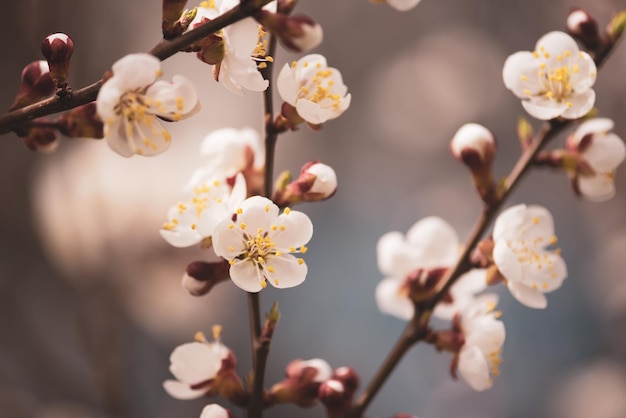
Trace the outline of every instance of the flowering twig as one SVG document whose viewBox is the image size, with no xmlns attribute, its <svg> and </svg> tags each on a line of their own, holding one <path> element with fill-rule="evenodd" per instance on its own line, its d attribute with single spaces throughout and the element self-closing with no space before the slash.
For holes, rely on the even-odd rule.
<svg viewBox="0 0 626 418">
<path fill-rule="evenodd" d="M 497 196 L 484 206 L 464 246 L 463 252 L 459 256 L 455 265 L 449 269 L 442 280 L 443 286 L 433 297 L 423 303 L 415 304 L 414 316 L 408 323 L 404 331 L 370 383 L 353 406 L 348 415 L 349 418 L 360 418 L 386 380 L 408 350 L 412 346 L 425 339 L 429 331 L 428 327 L 432 311 L 448 292 L 453 284 L 465 273 L 471 269 L 470 255 L 502 206 L 534 163 L 535 158 L 546 145 L 564 129 L 572 124 L 575 120 L 553 119 L 544 123 L 541 129 L 530 142 L 509 174 L 505 179 Z M 602 48 L 595 53 L 594 60 L 597 67 L 601 65 L 611 53 L 620 38 L 610 41 Z"/>
<path fill-rule="evenodd" d="M 264 377 L 271 336 L 261 340 L 259 293 L 248 293 L 253 358 L 254 376 L 252 392 L 248 409 L 248 418 L 260 418 L 262 414 Z M 278 134 L 273 127 L 273 96 L 271 87 L 263 91 L 264 105 L 264 114 L 266 126 L 265 131 L 265 158 L 264 181 L 264 196 L 270 197 L 272 192 L 275 149 Z M 272 80 L 272 73 L 273 65 L 272 61 L 267 61 L 266 66 L 261 71 L 264 79 Z M 270 33 L 269 38 L 268 56 L 273 57 L 276 49 L 276 38 Z"/>
<path fill-rule="evenodd" d="M 71 109 L 85 104 L 95 100 L 99 91 L 103 84 L 103 80 L 101 79 L 86 87 L 73 91 L 71 95 L 63 96 L 53 96 L 30 105 L 13 111 L 0 116 L 0 134 L 5 134 L 15 129 L 25 122 L 40 117 Z M 192 44 L 209 35 L 225 27 L 252 15 L 272 0 L 250 0 L 241 4 L 216 18 L 171 40 L 162 40 L 151 49 L 150 53 L 163 61 Z"/>
</svg>

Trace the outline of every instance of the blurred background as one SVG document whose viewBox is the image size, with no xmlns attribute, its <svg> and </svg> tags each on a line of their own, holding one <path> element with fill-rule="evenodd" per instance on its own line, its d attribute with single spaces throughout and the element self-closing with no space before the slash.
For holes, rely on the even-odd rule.
<svg viewBox="0 0 626 418">
<path fill-rule="evenodd" d="M 262 127 L 261 95 L 234 96 L 213 81 L 209 67 L 182 53 L 164 63 L 165 79 L 181 72 L 195 81 L 204 107 L 198 116 L 170 126 L 174 141 L 168 152 L 152 159 L 118 157 L 101 141 L 64 139 L 54 155 L 33 154 L 11 133 L 0 140 L 0 418 L 198 417 L 207 400 L 177 401 L 166 395 L 160 383 L 170 377 L 168 356 L 175 346 L 192 340 L 195 331 L 210 333 L 212 324 L 224 325 L 223 342 L 236 352 L 242 376 L 250 369 L 246 297 L 228 282 L 201 298 L 190 297 L 179 285 L 186 264 L 207 256 L 200 250 L 171 248 L 157 234 L 169 206 L 183 197 L 182 187 L 199 162 L 198 147 L 205 134 L 220 127 Z M 294 358 L 324 357 L 333 367 L 353 366 L 367 383 L 401 332 L 402 321 L 378 313 L 373 294 L 381 275 L 376 268 L 376 239 L 389 230 L 406 231 L 416 220 L 435 213 L 449 221 L 464 239 L 481 209 L 465 169 L 449 156 L 448 141 L 464 122 L 480 122 L 497 134 L 500 147 L 495 171 L 503 177 L 519 155 L 514 127 L 523 107 L 501 82 L 502 63 L 511 52 L 531 49 L 542 34 L 563 28 L 570 7 L 584 7 L 604 26 L 613 11 L 626 7 L 622 0 L 565 0 L 426 0 L 407 14 L 363 0 L 302 0 L 296 9 L 315 18 L 324 27 L 325 41 L 315 52 L 326 55 L 329 65 L 339 69 L 354 99 L 348 112 L 316 133 L 306 128 L 280 136 L 277 170 L 298 170 L 303 163 L 317 158 L 337 169 L 340 190 L 332 200 L 299 207 L 310 215 L 316 228 L 306 257 L 310 272 L 304 285 L 281 292 L 266 288 L 261 297 L 264 312 L 277 300 L 283 315 L 271 347 L 267 387 L 282 378 L 285 366 Z M 424 345 L 411 350 L 372 404 L 367 416 L 386 417 L 405 411 L 423 418 L 624 418 L 626 414 L 626 248 L 626 169 L 617 172 L 617 198 L 600 205 L 575 197 L 564 174 L 538 171 L 528 176 L 511 201 L 545 205 L 551 210 L 570 275 L 562 288 L 550 295 L 547 311 L 528 310 L 503 291 L 500 306 L 507 329 L 501 373 L 490 391 L 475 394 L 465 383 L 452 381 L 448 373 L 449 356 Z M 76 42 L 70 83 L 75 89 L 99 79 L 115 60 L 130 52 L 148 51 L 160 38 L 160 0 L 108 1 L 24 0 L 4 3 L 0 20 L 1 82 L 0 108 L 8 109 L 16 94 L 21 70 L 29 62 L 40 59 L 39 44 L 47 34 L 63 30 Z M 615 131 L 626 139 L 626 45 L 620 45 L 601 71 L 595 87 L 600 114 L 616 121 Z M 286 406 L 268 411 L 267 417 L 323 417 L 321 406 L 304 411 Z M 280 51 L 276 55 L 277 67 L 300 56 Z"/>
</svg>

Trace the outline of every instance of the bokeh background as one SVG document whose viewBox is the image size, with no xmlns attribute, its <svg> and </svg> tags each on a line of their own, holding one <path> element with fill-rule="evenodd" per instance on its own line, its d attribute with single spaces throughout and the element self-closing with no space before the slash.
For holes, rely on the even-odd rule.
<svg viewBox="0 0 626 418">
<path fill-rule="evenodd" d="M 175 141 L 168 152 L 152 159 L 118 157 L 101 141 L 65 140 L 52 156 L 28 151 L 13 134 L 0 137 L 0 418 L 197 417 L 207 400 L 179 401 L 167 397 L 160 384 L 168 377 L 168 356 L 173 348 L 217 323 L 224 325 L 223 341 L 237 353 L 241 375 L 251 368 L 245 295 L 228 282 L 197 299 L 183 292 L 179 280 L 187 263 L 207 256 L 200 250 L 171 248 L 157 235 L 169 206 L 182 197 L 182 186 L 199 162 L 198 147 L 205 134 L 220 127 L 261 127 L 261 95 L 234 96 L 213 81 L 209 68 L 190 55 L 178 55 L 163 64 L 166 79 L 179 72 L 195 80 L 203 105 L 200 115 L 170 127 Z M 497 134 L 500 148 L 495 169 L 500 176 L 508 172 L 519 152 L 514 132 L 521 104 L 500 82 L 504 58 L 518 50 L 530 50 L 543 33 L 562 28 L 571 6 L 584 7 L 604 26 L 614 10 L 626 7 L 622 0 L 565 0 L 426 0 L 407 14 L 363 0 L 302 0 L 297 10 L 313 16 L 324 28 L 325 42 L 315 51 L 326 55 L 330 65 L 340 69 L 354 99 L 349 110 L 318 133 L 305 128 L 279 138 L 277 170 L 297 170 L 305 162 L 317 158 L 336 168 L 340 190 L 331 201 L 300 207 L 312 217 L 316 229 L 307 257 L 310 272 L 303 286 L 279 292 L 269 288 L 261 293 L 264 312 L 277 300 L 283 315 L 269 357 L 268 386 L 282 377 L 285 365 L 294 358 L 323 357 L 335 367 L 351 365 L 368 381 L 404 327 L 402 321 L 379 314 L 372 295 L 381 276 L 376 267 L 375 245 L 379 236 L 390 230 L 406 231 L 417 219 L 435 214 L 446 218 L 465 238 L 480 209 L 465 169 L 449 157 L 448 141 L 463 122 L 481 122 Z M 564 174 L 541 171 L 530 173 L 511 201 L 545 205 L 554 213 L 561 246 L 570 271 L 564 287 L 549 296 L 549 308 L 539 312 L 523 307 L 502 291 L 501 306 L 507 333 L 502 370 L 492 390 L 479 394 L 448 376 L 449 355 L 436 353 L 430 346 L 417 346 L 407 355 L 370 408 L 368 416 L 388 417 L 406 411 L 423 418 L 583 418 L 626 418 L 626 191 L 626 169 L 617 174 L 618 197 L 600 205 L 576 199 Z M 160 1 L 23 0 L 3 3 L 0 21 L 0 108 L 7 109 L 14 99 L 22 66 L 40 58 L 39 43 L 49 33 L 62 31 L 71 35 L 76 45 L 70 84 L 77 88 L 99 79 L 115 60 L 128 53 L 149 50 L 160 37 Z M 599 74 L 596 90 L 601 114 L 616 121 L 615 131 L 626 139 L 626 45 L 620 45 Z M 321 417 L 324 411 L 319 406 L 307 412 L 283 406 L 266 413 L 270 417 Z M 279 66 L 300 56 L 280 51 L 275 58 Z"/>
</svg>

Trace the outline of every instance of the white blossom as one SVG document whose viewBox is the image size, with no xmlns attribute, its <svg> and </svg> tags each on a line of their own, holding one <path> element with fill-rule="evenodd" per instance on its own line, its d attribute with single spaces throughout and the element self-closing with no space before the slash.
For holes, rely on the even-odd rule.
<svg viewBox="0 0 626 418">
<path fill-rule="evenodd" d="M 216 130 L 207 135 L 201 144 L 202 166 L 193 173 L 187 188 L 192 189 L 197 185 L 202 182 L 215 177 L 229 178 L 249 168 L 259 171 L 264 167 L 265 159 L 265 153 L 261 137 L 257 131 L 251 128 L 236 129 L 232 128 L 225 128 Z"/>
<path fill-rule="evenodd" d="M 174 76 L 172 82 L 156 81 L 161 73 L 159 60 L 150 54 L 140 53 L 127 55 L 115 63 L 112 68 L 113 76 L 105 82 L 99 92 L 96 102 L 97 112 L 104 124 L 104 135 L 112 149 L 121 155 L 127 157 L 137 154 L 147 156 L 159 154 L 169 147 L 171 136 L 162 126 L 156 116 L 171 121 L 177 121 L 189 116 L 199 109 L 199 103 L 193 85 L 183 76 Z"/>
<path fill-rule="evenodd" d="M 605 118 L 595 118 L 582 123 L 568 140 L 568 146 L 578 150 L 583 160 L 592 170 L 594 174 L 586 175 L 576 175 L 574 180 L 577 190 L 585 197 L 594 201 L 604 201 L 612 198 L 615 194 L 614 176 L 617 167 L 623 162 L 626 155 L 626 147 L 622 139 L 612 132 L 614 124 L 612 120 Z"/>
<path fill-rule="evenodd" d="M 226 358 L 229 354 L 229 349 L 219 342 L 207 343 L 209 342 L 191 342 L 179 346 L 174 349 L 170 356 L 170 371 L 177 380 L 167 380 L 163 383 L 163 387 L 170 396 L 182 400 L 198 398 L 204 395 L 211 380 L 215 378 L 222 366 L 222 360 Z"/>
<path fill-rule="evenodd" d="M 377 258 L 380 271 L 387 276 L 378 285 L 376 291 L 376 300 L 379 308 L 382 312 L 407 320 L 413 316 L 413 304 L 408 297 L 405 282 L 408 275 L 419 269 L 429 270 L 436 268 L 448 268 L 456 262 L 459 250 L 459 240 L 456 231 L 446 222 L 442 219 L 437 217 L 427 217 L 417 222 L 410 228 L 405 236 L 399 232 L 391 232 L 384 235 L 379 239 L 377 246 Z M 450 290 L 451 302 L 441 301 L 433 313 L 442 318 L 450 318 L 467 303 L 473 301 L 473 296 L 485 288 L 486 284 L 486 275 L 484 270 L 476 270 L 468 273 L 459 279 Z"/>
<path fill-rule="evenodd" d="M 252 91 L 265 91 L 270 83 L 263 78 L 257 68 L 257 62 L 253 56 L 259 47 L 261 26 L 252 18 L 246 18 L 227 26 L 216 34 L 222 38 L 225 50 L 224 57 L 216 69 L 216 79 L 226 88 L 235 94 L 242 95 L 244 89 Z M 197 10 L 197 14 L 190 26 L 191 29 L 205 18 L 212 20 L 239 5 L 239 0 L 212 0 L 201 2 Z M 275 5 L 267 7 L 277 7 Z"/>
<path fill-rule="evenodd" d="M 386 1 L 390 6 L 399 11 L 407 11 L 415 7 L 419 4 L 421 0 L 386 0 Z"/>
<path fill-rule="evenodd" d="M 546 120 L 558 117 L 569 119 L 580 118 L 589 112 L 593 106 L 595 99 L 595 92 L 591 89 L 596 79 L 596 67 L 594 61 L 586 52 L 580 51 L 574 39 L 562 32 L 555 31 L 547 34 L 540 38 L 533 52 L 525 51 L 518 52 L 508 57 L 503 68 L 504 85 L 518 97 L 522 99 L 522 105 L 529 114 L 538 119 Z"/>
<path fill-rule="evenodd" d="M 215 404 L 209 404 L 203 408 L 200 418 L 230 418 L 234 415 L 228 413 L 230 412 L 219 405 Z"/>
<path fill-rule="evenodd" d="M 566 264 L 560 255 L 560 250 L 548 250 L 547 247 L 554 245 L 557 241 L 554 231 L 553 216 L 543 207 L 520 204 L 509 208 L 503 211 L 496 220 L 493 232 L 494 247 L 493 254 L 494 261 L 499 271 L 506 279 L 507 286 L 513 296 L 525 305 L 534 308 L 546 308 L 547 300 L 544 293 L 552 291 L 560 287 L 567 274 Z"/>
<path fill-rule="evenodd" d="M 291 64 L 285 64 L 276 80 L 278 92 L 283 100 L 295 108 L 299 115 L 306 121 L 312 124 L 321 124 L 342 114 L 350 106 L 351 95 L 347 93 L 347 88 L 343 82 L 341 74 L 337 69 L 327 67 L 326 59 L 322 55 L 310 54 Z"/>
<path fill-rule="evenodd" d="M 492 385 L 492 375 L 498 375 L 501 356 L 502 346 L 505 340 L 505 331 L 504 324 L 498 320 L 499 312 L 494 311 L 497 301 L 497 295 L 485 295 L 474 304 L 466 307 L 461 314 L 461 328 L 465 341 L 459 353 L 457 368 L 464 380 L 474 389 L 478 391 L 489 389 Z"/>
<path fill-rule="evenodd" d="M 313 229 L 311 221 L 304 213 L 287 208 L 279 216 L 279 208 L 269 199 L 257 195 L 245 200 L 237 210 L 235 220 L 225 219 L 215 227 L 213 237 L 213 246 L 216 254 L 228 260 L 231 265 L 229 274 L 235 285 L 248 292 L 257 292 L 267 286 L 267 282 L 278 288 L 287 288 L 299 285 L 306 279 L 307 267 L 303 259 L 295 257 L 292 253 L 304 253 L 308 249 L 304 246 L 311 238 Z"/>
<path fill-rule="evenodd" d="M 187 247 L 197 244 L 213 235 L 213 231 L 216 225 L 225 218 L 230 218 L 246 197 L 246 184 L 243 175 L 239 174 L 235 179 L 235 183 L 232 187 L 223 179 L 217 178 L 210 179 L 195 186 L 193 192 L 193 197 L 187 201 L 176 204 L 168 211 L 168 221 L 163 224 L 160 234 L 170 245 L 177 247 Z"/>
</svg>

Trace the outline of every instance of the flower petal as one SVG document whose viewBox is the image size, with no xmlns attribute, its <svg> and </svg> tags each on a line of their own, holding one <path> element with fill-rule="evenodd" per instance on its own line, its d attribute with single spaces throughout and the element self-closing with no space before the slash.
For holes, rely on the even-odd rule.
<svg viewBox="0 0 626 418">
<path fill-rule="evenodd" d="M 178 381 L 174 380 L 167 380 L 163 383 L 163 387 L 168 394 L 174 398 L 181 400 L 187 400 L 199 398 L 203 396 L 206 392 L 206 390 L 202 388 L 200 389 L 192 389 L 189 384 L 182 383 Z"/>
<path fill-rule="evenodd" d="M 215 254 L 228 260 L 232 260 L 246 250 L 246 244 L 243 235 L 243 231 L 230 220 L 227 217 L 217 224 L 214 229 L 212 239 L 213 247 Z"/>
<path fill-rule="evenodd" d="M 260 196 L 252 196 L 244 201 L 240 207 L 241 213 L 238 212 L 236 223 L 239 225 L 244 224 L 247 231 L 254 235 L 257 230 L 269 231 L 271 224 L 277 219 L 279 209 L 271 200 Z"/>
<path fill-rule="evenodd" d="M 209 344 L 197 342 L 191 342 L 176 347 L 170 356 L 170 372 L 181 382 L 191 385 L 197 384 L 214 378 L 221 368 L 222 360 L 228 353 L 228 349 L 219 343 Z"/>
<path fill-rule="evenodd" d="M 489 389 L 492 385 L 492 380 L 489 373 L 489 369 L 487 361 L 483 353 L 478 347 L 465 344 L 459 352 L 458 370 L 465 381 L 476 391 L 483 391 Z"/>
<path fill-rule="evenodd" d="M 145 94 L 146 98 L 150 104 L 150 109 L 152 113 L 166 118 L 170 120 L 175 121 L 190 115 L 193 110 L 197 109 L 198 99 L 194 86 L 186 77 L 179 75 L 175 75 L 171 82 L 163 81 L 157 81 L 149 87 Z"/>
<path fill-rule="evenodd" d="M 545 96 L 535 96 L 530 98 L 530 100 L 523 100 L 522 105 L 527 112 L 532 116 L 540 120 L 547 120 L 552 119 L 561 115 L 568 109 L 566 104 L 563 102 L 559 102 L 545 98 Z"/>
<path fill-rule="evenodd" d="M 283 289 L 297 286 L 305 280 L 308 269 L 306 263 L 304 263 L 302 259 L 297 258 L 290 254 L 284 254 L 280 256 L 268 256 L 266 260 L 267 266 L 272 266 L 275 272 L 271 273 L 267 272 L 268 280 L 274 287 Z"/>
<path fill-rule="evenodd" d="M 263 279 L 253 262 L 246 260 L 238 260 L 230 267 L 229 274 L 234 284 L 243 290 L 252 293 L 256 293 L 263 289 L 262 281 L 263 283 Z"/>
<path fill-rule="evenodd" d="M 216 404 L 209 404 L 203 408 L 200 418 L 230 418 L 228 411 L 224 408 Z"/>
<path fill-rule="evenodd" d="M 533 261 L 522 264 L 523 277 L 521 282 L 525 285 L 544 293 L 553 291 L 561 286 L 563 281 L 567 275 L 567 271 L 565 263 L 561 256 L 545 251 L 536 254 Z"/>
<path fill-rule="evenodd" d="M 276 82 L 277 87 L 280 97 L 286 102 L 293 106 L 296 105 L 298 86 L 295 78 L 291 68 L 289 64 L 285 64 L 278 75 Z"/>
<path fill-rule="evenodd" d="M 589 89 L 580 94 L 575 95 L 568 98 L 570 105 L 561 115 L 563 118 L 570 119 L 576 119 L 585 116 L 593 107 L 595 100 L 596 95 L 594 90 Z"/>
<path fill-rule="evenodd" d="M 493 254 L 494 261 L 500 272 L 509 282 L 519 282 L 522 278 L 522 268 L 515 254 L 504 240 L 498 240 L 495 244 Z"/>
<path fill-rule="evenodd" d="M 413 304 L 406 295 L 402 295 L 400 292 L 402 282 L 393 278 L 387 278 L 378 283 L 375 294 L 377 304 L 380 311 L 384 313 L 397 317 L 404 320 L 410 320 L 414 313 L 414 309 Z"/>
<path fill-rule="evenodd" d="M 313 233 L 313 226 L 309 217 L 304 213 L 297 211 L 289 211 L 291 212 L 281 214 L 276 221 L 277 231 L 270 231 L 269 236 L 276 245 L 276 248 L 286 250 L 292 247 L 301 247 L 310 241 Z"/>
<path fill-rule="evenodd" d="M 134 90 L 146 87 L 153 83 L 161 73 L 160 66 L 161 64 L 158 58 L 150 54 L 144 53 L 136 53 L 127 55 L 114 63 L 112 67 L 113 74 L 113 78 L 122 90 Z"/>
<path fill-rule="evenodd" d="M 411 250 L 412 256 L 419 260 L 419 266 L 427 269 L 437 267 L 442 267 L 449 266 L 455 263 L 458 256 L 459 242 L 458 236 L 455 230 L 445 221 L 438 217 L 426 217 L 414 224 L 407 233 L 407 240 L 412 246 Z"/>
<path fill-rule="evenodd" d="M 600 134 L 594 135 L 590 145 L 584 150 L 583 154 L 584 158 L 595 171 L 599 173 L 606 173 L 613 170 L 621 164 L 626 156 L 626 146 L 621 138 L 611 132 L 605 135 Z"/>
<path fill-rule="evenodd" d="M 614 181 L 611 175 L 600 174 L 593 176 L 580 176 L 576 179 L 578 188 L 581 194 L 586 198 L 592 201 L 600 202 L 609 200 L 616 195 Z"/>
<path fill-rule="evenodd" d="M 535 290 L 521 283 L 512 281 L 508 281 L 507 286 L 512 295 L 520 302 L 525 305 L 532 308 L 539 309 L 543 309 L 547 307 L 547 299 L 544 294 L 537 290 Z"/>
<path fill-rule="evenodd" d="M 578 127 L 575 132 L 573 136 L 575 140 L 575 146 L 587 135 L 592 134 L 606 134 L 614 128 L 614 121 L 608 118 L 594 118 L 581 123 Z"/>
<path fill-rule="evenodd" d="M 513 54 L 507 58 L 503 67 L 502 75 L 505 87 L 512 91 L 517 97 L 523 99 L 529 97 L 528 92 L 534 95 L 540 92 L 542 88 L 536 75 L 539 68 L 539 63 L 534 57 L 532 53 L 528 51 L 521 51 Z"/>
</svg>

